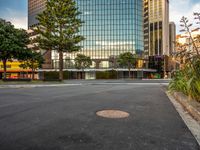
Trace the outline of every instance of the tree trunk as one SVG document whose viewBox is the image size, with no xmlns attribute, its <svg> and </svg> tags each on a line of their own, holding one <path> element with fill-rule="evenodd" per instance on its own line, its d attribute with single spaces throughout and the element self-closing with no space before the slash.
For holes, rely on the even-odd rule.
<svg viewBox="0 0 200 150">
<path fill-rule="evenodd" d="M 6 79 L 7 65 L 6 67 L 7 60 L 5 58 L 3 61 L 4 74 L 3 78 Z"/>
<path fill-rule="evenodd" d="M 59 51 L 59 80 L 61 80 L 62 82 L 63 78 L 63 52 L 61 51 Z"/>
<path fill-rule="evenodd" d="M 129 62 L 128 64 L 129 76 L 129 80 L 131 77 L 131 66 Z"/>
<path fill-rule="evenodd" d="M 34 68 L 34 64 L 32 62 L 32 80 L 34 80 L 34 73 L 35 75 Z"/>
<path fill-rule="evenodd" d="M 131 74 L 130 67 L 128 68 L 129 72 L 129 80 L 131 78 Z"/>
<path fill-rule="evenodd" d="M 33 68 L 32 70 L 32 79 L 33 81 L 35 77 L 35 73 Z"/>
<path fill-rule="evenodd" d="M 84 79 L 84 69 L 82 69 L 82 75 L 81 79 Z"/>
</svg>

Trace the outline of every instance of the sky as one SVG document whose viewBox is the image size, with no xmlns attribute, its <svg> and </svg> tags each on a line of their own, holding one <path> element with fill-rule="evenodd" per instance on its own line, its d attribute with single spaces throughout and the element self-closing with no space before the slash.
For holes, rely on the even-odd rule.
<svg viewBox="0 0 200 150">
<path fill-rule="evenodd" d="M 12 22 L 17 28 L 22 28 L 27 29 L 27 6 L 28 0 L 0 0 L 0 18 L 2 18 Z M 193 21 L 193 12 L 200 12 L 200 0 L 169 0 L 170 2 L 170 21 L 172 21 L 176 23 L 177 27 L 177 31 L 178 33 L 180 29 L 179 24 L 180 18 L 183 16 L 187 17 L 188 19 Z"/>
</svg>

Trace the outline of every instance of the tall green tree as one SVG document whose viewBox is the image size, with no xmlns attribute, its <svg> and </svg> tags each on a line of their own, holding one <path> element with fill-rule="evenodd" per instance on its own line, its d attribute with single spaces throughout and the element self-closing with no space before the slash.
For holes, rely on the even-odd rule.
<svg viewBox="0 0 200 150">
<path fill-rule="evenodd" d="M 4 73 L 4 79 L 6 79 L 6 73 L 7 69 L 6 65 L 8 60 L 17 59 L 19 59 L 26 55 L 27 47 L 28 42 L 29 44 L 29 39 L 28 35 L 25 30 L 19 29 L 15 29 L 13 25 L 9 22 L 6 21 L 2 19 L 0 19 L 0 59 L 3 63 Z"/>
<path fill-rule="evenodd" d="M 74 0 L 48 0 L 46 4 L 46 9 L 42 13 L 38 15 L 37 19 L 39 20 L 39 25 L 35 31 L 40 35 L 37 40 L 40 48 L 48 50 L 54 50 L 58 52 L 59 54 L 59 79 L 63 81 L 63 52 L 72 52 L 79 51 L 81 47 L 78 45 L 84 38 L 83 36 L 79 35 L 79 30 L 83 23 L 78 17 L 80 14 Z"/>
<path fill-rule="evenodd" d="M 32 70 L 32 78 L 34 81 L 35 77 L 35 73 L 36 69 L 37 69 L 41 68 L 43 63 L 44 63 L 44 59 L 42 55 L 40 55 L 42 54 L 34 51 L 29 50 L 29 51 L 26 55 L 25 59 L 23 59 L 23 62 L 20 66 L 21 68 L 28 69 L 28 68 Z"/>
<path fill-rule="evenodd" d="M 131 78 L 131 68 L 136 66 L 136 62 L 137 60 L 136 55 L 131 53 L 132 52 L 125 52 L 127 53 L 123 53 L 119 55 L 118 62 L 120 66 L 127 67 L 129 72 L 129 78 Z"/>
</svg>

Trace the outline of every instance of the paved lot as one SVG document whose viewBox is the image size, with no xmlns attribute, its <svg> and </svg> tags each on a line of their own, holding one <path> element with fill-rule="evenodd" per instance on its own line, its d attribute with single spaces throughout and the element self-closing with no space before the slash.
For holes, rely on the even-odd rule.
<svg viewBox="0 0 200 150">
<path fill-rule="evenodd" d="M 125 82 L 121 81 L 120 83 L 115 81 L 107 82 L 93 81 L 95 84 L 88 84 L 84 82 L 80 85 L 61 87 L 50 87 L 7 89 L 0 89 L 0 150 L 200 150 L 199 146 L 165 94 L 165 86 L 160 80 L 157 84 L 141 82 L 142 84 Z M 130 117 L 125 119 L 107 119 L 96 116 L 96 111 L 103 109 L 119 109 L 130 113 Z"/>
</svg>

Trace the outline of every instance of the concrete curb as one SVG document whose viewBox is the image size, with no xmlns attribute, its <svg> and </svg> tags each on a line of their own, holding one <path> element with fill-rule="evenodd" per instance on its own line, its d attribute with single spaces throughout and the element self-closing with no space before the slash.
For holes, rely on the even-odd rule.
<svg viewBox="0 0 200 150">
<path fill-rule="evenodd" d="M 189 98 L 187 96 L 180 92 L 173 92 L 172 94 L 177 101 L 183 106 L 185 110 L 187 110 L 192 117 L 200 123 L 200 112 L 194 107 L 190 104 L 189 104 L 188 100 Z"/>
<path fill-rule="evenodd" d="M 199 122 L 192 116 L 191 115 L 179 101 L 175 99 L 175 98 L 171 93 L 167 92 L 166 93 L 169 99 L 172 103 L 179 114 L 191 132 L 197 141 L 200 147 L 200 122 Z"/>
</svg>

